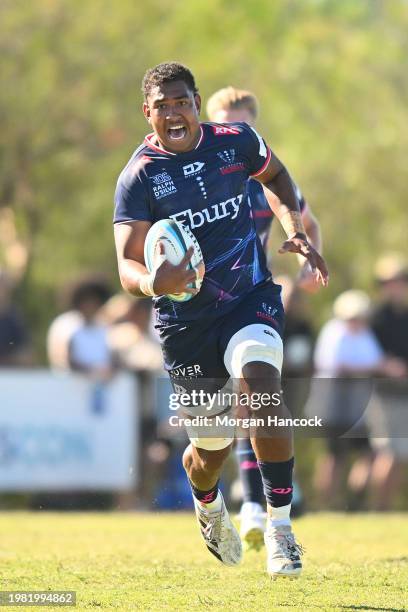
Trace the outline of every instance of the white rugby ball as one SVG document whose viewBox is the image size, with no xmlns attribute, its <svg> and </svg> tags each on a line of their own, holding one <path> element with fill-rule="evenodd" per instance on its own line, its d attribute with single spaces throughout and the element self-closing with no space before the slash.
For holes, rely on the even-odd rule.
<svg viewBox="0 0 408 612">
<path fill-rule="evenodd" d="M 174 265 L 178 265 L 191 245 L 194 250 L 192 257 L 187 268 L 196 270 L 197 274 L 197 279 L 187 286 L 200 290 L 205 271 L 205 268 L 201 250 L 197 240 L 189 228 L 174 220 L 170 219 L 162 219 L 151 226 L 146 236 L 144 247 L 144 255 L 146 268 L 151 272 L 154 270 L 160 260 L 159 251 L 159 243 L 162 243 L 164 247 L 164 258 Z M 166 295 L 172 300 L 179 302 L 184 302 L 189 300 L 194 296 L 188 293 Z"/>
</svg>

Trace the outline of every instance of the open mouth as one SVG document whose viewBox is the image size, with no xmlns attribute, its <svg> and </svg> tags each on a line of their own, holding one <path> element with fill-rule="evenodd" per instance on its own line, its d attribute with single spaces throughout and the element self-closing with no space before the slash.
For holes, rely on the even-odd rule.
<svg viewBox="0 0 408 612">
<path fill-rule="evenodd" d="M 185 126 L 183 125 L 174 125 L 176 126 L 172 126 L 167 129 L 167 133 L 170 139 L 173 140 L 180 140 L 184 138 L 187 134 L 187 130 Z"/>
</svg>

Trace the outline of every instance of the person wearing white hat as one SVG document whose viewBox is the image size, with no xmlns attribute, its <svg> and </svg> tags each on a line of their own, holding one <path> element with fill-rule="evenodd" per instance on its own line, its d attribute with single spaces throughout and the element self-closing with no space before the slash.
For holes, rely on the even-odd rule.
<svg viewBox="0 0 408 612">
<path fill-rule="evenodd" d="M 372 386 L 370 378 L 381 370 L 383 363 L 383 352 L 368 324 L 371 307 L 370 297 L 362 291 L 353 289 L 344 292 L 336 298 L 333 307 L 334 318 L 324 325 L 318 337 L 314 357 L 317 378 L 314 382 L 314 391 L 308 403 L 310 410 L 316 411 L 316 405 L 327 427 L 327 452 L 320 461 L 317 467 L 314 480 L 316 489 L 320 495 L 322 503 L 329 503 L 335 507 L 344 509 L 348 499 L 340 489 L 350 452 L 356 452 L 358 457 L 348 474 L 348 487 L 355 496 L 354 503 L 358 506 L 362 501 L 361 493 L 369 478 L 372 455 L 368 439 L 364 413 L 371 393 Z M 335 380 L 321 380 L 326 378 Z"/>
</svg>

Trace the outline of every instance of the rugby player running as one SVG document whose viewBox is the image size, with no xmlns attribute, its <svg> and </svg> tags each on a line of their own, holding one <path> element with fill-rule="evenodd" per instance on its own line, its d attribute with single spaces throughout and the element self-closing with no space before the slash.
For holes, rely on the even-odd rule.
<svg viewBox="0 0 408 612">
<path fill-rule="evenodd" d="M 264 543 L 264 513 L 263 509 L 264 499 L 263 485 L 255 454 L 249 437 L 237 438 L 236 450 L 240 476 L 243 490 L 243 502 L 240 514 L 240 535 L 248 549 L 259 549 Z M 259 110 L 258 100 L 252 92 L 229 86 L 216 91 L 208 100 L 206 105 L 207 115 L 211 122 L 224 123 L 244 122 L 255 128 Z M 261 183 L 253 179 L 249 179 L 247 186 L 247 193 L 256 230 L 267 255 L 268 241 L 274 214 L 266 198 Z M 297 196 L 304 226 L 309 243 L 321 254 L 322 250 L 320 227 L 308 204 L 302 194 L 298 186 L 294 184 L 295 192 Z M 298 286 L 309 292 L 315 292 L 319 287 L 315 274 L 313 274 L 308 261 L 303 256 L 297 256 L 301 267 L 297 282 Z M 269 199 L 273 198 L 271 193 Z"/>
<path fill-rule="evenodd" d="M 192 73 L 179 63 L 162 63 L 147 71 L 143 80 L 143 112 L 153 131 L 136 150 L 119 177 L 115 195 L 115 238 L 120 278 L 124 289 L 135 295 L 153 296 L 166 369 L 174 385 L 188 386 L 189 390 L 218 389 L 231 377 L 240 382 L 240 391 L 248 396 L 267 394 L 272 398 L 280 393 L 283 312 L 279 288 L 272 281 L 263 250 L 253 224 L 245 190 L 246 182 L 251 175 L 266 186 L 266 197 L 289 237 L 279 251 L 301 254 L 308 260 L 319 282 L 327 285 L 328 273 L 324 260 L 307 241 L 292 181 L 287 171 L 258 134 L 245 123 L 223 124 L 199 123 L 201 101 Z M 295 541 L 289 517 L 292 494 L 293 450 L 292 432 L 269 424 L 268 416 L 287 417 L 284 404 L 272 402 L 256 410 L 259 425 L 251 429 L 251 440 L 260 469 L 267 501 L 268 524 L 265 539 L 267 554 L 267 571 L 273 576 L 297 576 L 301 570 L 300 548 Z M 236 565 L 242 558 L 241 540 L 229 517 L 218 483 L 221 470 L 233 442 L 233 430 L 221 433 L 215 429 L 212 437 L 196 429 L 187 429 L 191 441 L 183 456 L 183 463 L 189 479 L 201 534 L 210 552 L 226 565 Z M 144 265 L 143 247 L 146 235 L 153 222 L 169 217 L 188 225 L 201 245 L 206 271 L 200 292 L 187 302 L 174 302 L 165 295 L 184 292 L 197 293 L 186 286 L 195 279 L 195 271 L 185 269 L 193 250 L 176 266 L 162 260 L 151 274 Z M 180 374 L 186 371 L 195 372 L 188 380 Z M 233 150 L 233 162 L 224 154 Z M 191 415 L 200 411 L 192 406 Z M 219 413 L 226 413 L 221 404 Z"/>
</svg>

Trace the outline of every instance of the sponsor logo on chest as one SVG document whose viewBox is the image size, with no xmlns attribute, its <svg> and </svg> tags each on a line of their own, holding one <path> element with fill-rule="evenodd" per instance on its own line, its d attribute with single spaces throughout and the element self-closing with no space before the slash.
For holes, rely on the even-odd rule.
<svg viewBox="0 0 408 612">
<path fill-rule="evenodd" d="M 204 162 L 197 161 L 183 166 L 183 172 L 185 177 L 188 177 L 196 175 L 203 171 L 205 164 Z"/>
<path fill-rule="evenodd" d="M 238 196 L 230 198 L 222 202 L 213 205 L 198 211 L 193 212 L 190 208 L 169 216 L 173 219 L 188 225 L 192 230 L 200 227 L 206 223 L 212 223 L 223 218 L 230 217 L 233 221 L 237 217 L 243 198 L 243 194 L 239 194 Z"/>
<path fill-rule="evenodd" d="M 163 171 L 162 173 L 152 176 L 151 179 L 153 183 L 153 193 L 157 201 L 162 198 L 173 194 L 177 192 L 177 189 L 171 176 L 167 172 Z"/>
</svg>

